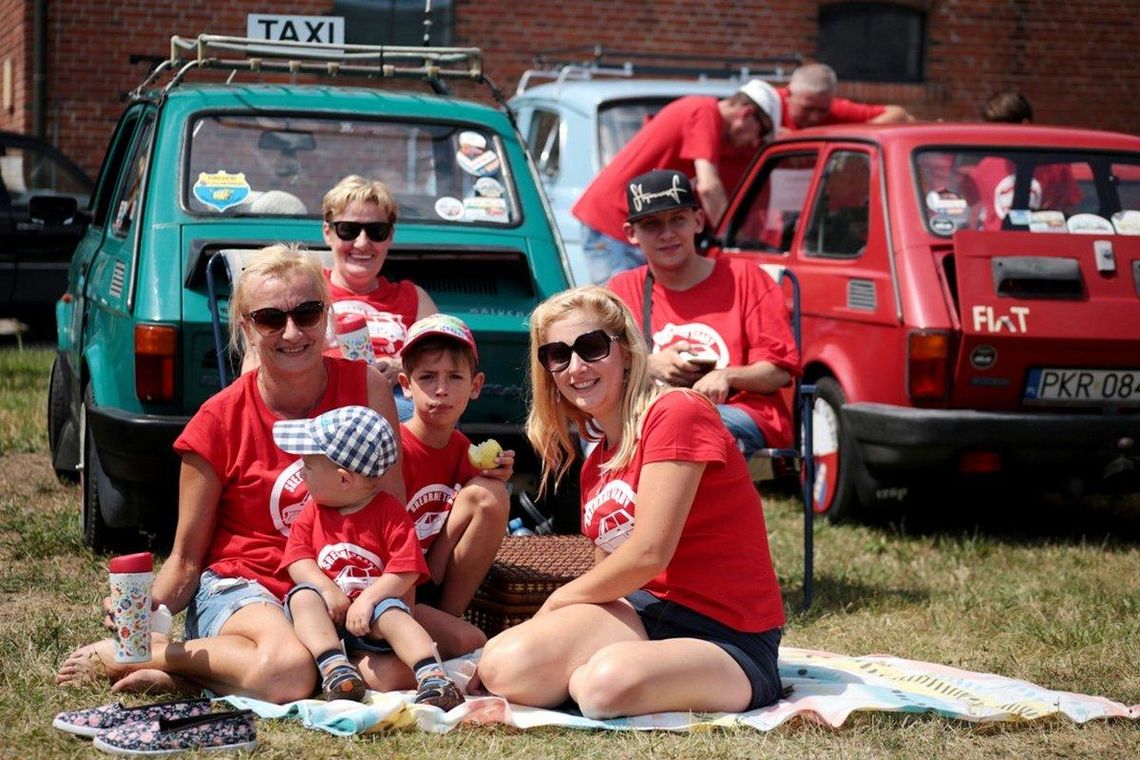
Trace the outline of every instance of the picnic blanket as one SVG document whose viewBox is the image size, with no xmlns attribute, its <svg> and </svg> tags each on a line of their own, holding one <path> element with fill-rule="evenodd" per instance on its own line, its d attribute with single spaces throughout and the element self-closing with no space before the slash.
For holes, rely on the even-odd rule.
<svg viewBox="0 0 1140 760">
<path fill-rule="evenodd" d="M 291 718 L 301 720 L 304 725 L 338 735 L 417 728 L 442 734 L 460 725 L 503 724 L 522 729 L 544 726 L 584 729 L 685 731 L 707 726 L 746 726 L 767 732 L 796 716 L 835 727 L 841 726 L 853 711 L 924 712 L 974 722 L 1018 722 L 1063 715 L 1078 723 L 1100 718 L 1140 719 L 1140 705 L 1127 706 L 1102 697 L 1050 690 L 1022 680 L 883 655 L 851 656 L 781 646 L 779 661 L 780 673 L 785 686 L 793 686 L 790 695 L 769 707 L 744 713 L 662 713 L 618 719 L 595 720 L 573 713 L 515 705 L 494 696 L 474 696 L 446 714 L 437 708 L 411 704 L 412 692 L 371 692 L 366 703 L 309 699 L 281 705 L 240 697 L 225 697 L 221 700 L 240 709 L 250 709 L 263 718 Z M 447 662 L 448 670 L 463 686 L 471 679 L 480 651 Z"/>
</svg>

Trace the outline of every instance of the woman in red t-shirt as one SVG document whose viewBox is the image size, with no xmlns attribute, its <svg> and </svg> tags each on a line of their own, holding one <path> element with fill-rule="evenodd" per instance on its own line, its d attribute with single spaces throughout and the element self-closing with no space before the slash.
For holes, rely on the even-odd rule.
<svg viewBox="0 0 1140 760">
<path fill-rule="evenodd" d="M 531 367 L 533 396 L 526 431 L 543 463 L 542 489 L 558 482 L 578 452 L 569 423 L 598 440 L 582 467 L 582 530 L 595 543 L 595 568 L 552 593 L 533 619 L 501 633 L 487 644 L 477 670 L 485 688 L 514 702 L 550 708 L 573 697 L 584 715 L 599 718 L 667 711 L 745 711 L 775 702 L 781 690 L 776 657 L 785 613 L 770 557 L 761 503 L 744 460 L 713 406 L 703 396 L 682 390 L 662 391 L 649 380 L 646 349 L 632 313 L 610 290 L 593 286 L 574 289 L 547 299 L 531 316 Z"/>
<path fill-rule="evenodd" d="M 155 633 L 149 663 L 115 663 L 109 639 L 74 650 L 61 667 L 56 682 L 66 683 L 105 675 L 119 692 L 204 686 L 220 694 L 235 693 L 282 703 L 311 695 L 318 677 L 311 656 L 294 634 L 279 601 L 292 583 L 279 568 L 290 526 L 306 496 L 297 457 L 283 452 L 273 443 L 272 426 L 276 420 L 307 418 L 347 404 L 369 404 L 397 426 L 393 397 L 381 372 L 362 363 L 322 356 L 329 295 L 323 273 L 307 254 L 295 248 L 277 244 L 261 251 L 243 272 L 230 303 L 232 343 L 257 357 L 259 369 L 247 373 L 203 404 L 174 444 L 182 459 L 177 527 L 172 550 L 152 585 L 153 599 L 175 612 L 187 608 L 187 640 L 182 644 Z M 391 468 L 385 488 L 404 501 L 402 478 L 399 466 Z"/>
</svg>

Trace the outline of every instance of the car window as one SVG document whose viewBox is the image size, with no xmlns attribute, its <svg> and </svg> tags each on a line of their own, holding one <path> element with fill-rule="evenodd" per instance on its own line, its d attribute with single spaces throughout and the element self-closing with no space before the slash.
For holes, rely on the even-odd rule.
<svg viewBox="0 0 1140 760">
<path fill-rule="evenodd" d="M 676 96 L 666 96 L 630 101 L 618 101 L 599 106 L 598 118 L 599 169 L 605 167 L 619 150 L 626 144 L 641 127 Z"/>
<path fill-rule="evenodd" d="M 206 215 L 320 216 L 324 193 L 347 173 L 383 180 L 399 203 L 401 221 L 509 224 L 519 220 L 508 166 L 498 138 L 490 130 L 457 123 L 390 121 L 336 118 L 302 118 L 224 114 L 202 117 L 191 124 L 184 198 L 190 212 Z"/>
<path fill-rule="evenodd" d="M 122 179 L 121 192 L 112 225 L 112 230 L 115 234 L 124 235 L 131 227 L 141 206 L 143 183 L 146 173 L 150 148 L 154 132 L 154 119 L 146 119 L 124 167 L 124 175 Z"/>
<path fill-rule="evenodd" d="M 33 144 L 0 143 L 0 178 L 9 203 L 13 206 L 27 206 L 29 199 L 37 195 L 67 195 L 76 198 L 80 208 L 85 207 L 89 201 L 88 181 L 70 167 L 64 164 L 53 155 Z"/>
<path fill-rule="evenodd" d="M 774 252 L 786 251 L 790 249 L 819 155 L 814 153 L 782 155 L 767 161 L 760 175 L 760 181 L 755 184 L 735 215 L 727 235 L 727 245 L 744 249 L 756 249 Z"/>
<path fill-rule="evenodd" d="M 809 223 L 803 239 L 804 253 L 826 256 L 854 257 L 862 254 L 868 238 L 870 185 L 870 156 L 862 152 L 837 150 L 829 157 L 812 205 Z"/>
<path fill-rule="evenodd" d="M 526 138 L 528 148 L 540 174 L 544 177 L 554 179 L 559 175 L 560 145 L 559 129 L 560 121 L 558 114 L 552 111 L 537 109 L 533 112 Z"/>
<path fill-rule="evenodd" d="M 1140 156 L 1110 155 L 1089 152 L 993 150 L 972 148 L 916 151 L 914 164 L 918 195 L 928 228 L 934 235 L 949 236 L 958 228 L 993 231 L 1014 230 L 1037 232 L 1082 232 L 1112 234 L 1140 234 Z"/>
</svg>

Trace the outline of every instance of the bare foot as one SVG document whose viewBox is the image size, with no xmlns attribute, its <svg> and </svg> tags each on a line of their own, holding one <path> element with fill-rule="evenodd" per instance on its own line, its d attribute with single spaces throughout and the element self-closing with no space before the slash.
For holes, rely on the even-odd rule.
<svg viewBox="0 0 1140 760">
<path fill-rule="evenodd" d="M 145 663 L 122 663 L 114 661 L 114 640 L 104 639 L 97 642 L 77 648 L 68 655 L 56 674 L 55 681 L 58 685 L 64 685 L 105 680 L 115 684 L 133 672 L 145 668 Z M 165 645 L 169 640 L 166 635 L 152 634 L 152 647 Z"/>
<path fill-rule="evenodd" d="M 166 673 L 160 670 L 151 668 L 144 668 L 130 673 L 114 683 L 111 691 L 115 693 L 140 693 L 145 694 L 162 693 L 195 696 L 201 693 L 202 687 L 185 677 Z"/>
<path fill-rule="evenodd" d="M 109 638 L 77 648 L 68 655 L 56 674 L 55 681 L 57 685 L 69 685 L 102 680 L 109 680 L 112 684 L 126 674 L 122 664 L 113 662 L 113 641 Z"/>
</svg>

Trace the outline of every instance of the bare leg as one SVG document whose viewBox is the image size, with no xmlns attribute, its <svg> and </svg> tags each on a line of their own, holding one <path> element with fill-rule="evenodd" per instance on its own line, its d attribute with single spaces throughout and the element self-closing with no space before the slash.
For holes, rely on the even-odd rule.
<svg viewBox="0 0 1140 760">
<path fill-rule="evenodd" d="M 222 627 L 221 635 L 177 643 L 155 636 L 152 645 L 152 659 L 145 663 L 116 663 L 113 659 L 113 641 L 107 639 L 77 649 L 65 660 L 56 678 L 57 683 L 65 684 L 76 681 L 78 663 L 86 662 L 88 674 L 93 672 L 95 659 L 113 685 L 135 671 L 154 670 L 191 679 L 219 694 L 237 694 L 280 703 L 307 697 L 312 693 L 316 682 L 316 668 L 309 653 L 297 638 L 281 610 L 265 604 L 253 604 L 239 610 Z"/>
<path fill-rule="evenodd" d="M 466 621 L 428 605 L 419 604 L 414 607 L 414 619 L 425 629 L 432 641 L 436 643 L 443 658 L 448 659 L 473 651 L 486 644 L 486 636 L 479 628 Z"/>
<path fill-rule="evenodd" d="M 357 666 L 369 688 L 378 691 L 388 691 L 412 689 L 416 688 L 415 679 L 409 666 L 404 664 L 395 654 L 361 653 L 350 652 L 350 657 Z"/>
<path fill-rule="evenodd" d="M 601 650 L 618 642 L 645 642 L 646 633 L 636 612 L 625 602 L 620 600 L 602 605 L 581 604 L 568 606 L 539 616 L 502 632 L 487 643 L 478 666 L 478 676 L 489 691 L 516 703 L 542 707 L 558 706 L 569 696 L 572 676 Z"/>
<path fill-rule="evenodd" d="M 341 641 L 335 626 L 330 618 L 326 604 L 318 592 L 307 589 L 290 597 L 290 611 L 292 615 L 294 631 L 301 642 L 314 658 L 324 653 L 341 647 Z"/>
<path fill-rule="evenodd" d="M 438 608 L 456 617 L 461 617 L 493 562 L 504 535 L 509 513 L 509 499 L 505 484 L 493 478 L 477 477 L 468 482 L 457 494 L 450 512 L 442 530 L 428 551 L 427 559 L 433 582 L 443 584 Z"/>
<path fill-rule="evenodd" d="M 182 676 L 174 675 L 155 669 L 142 669 L 130 673 L 113 684 L 111 691 L 115 693 L 124 693 L 147 694 L 165 693 L 192 696 L 201 693 L 203 687 L 190 679 Z"/>
<path fill-rule="evenodd" d="M 752 697 L 751 686 L 743 670 L 725 651 L 710 642 L 688 638 L 678 638 L 659 641 L 624 641 L 605 646 L 572 673 L 568 690 L 586 717 L 601 718 L 669 711 L 719 711 L 738 712 L 746 709 Z"/>
<path fill-rule="evenodd" d="M 410 667 L 423 659 L 434 657 L 433 642 L 426 630 L 410 615 L 399 609 L 390 609 L 385 612 L 373 623 L 370 633 L 373 637 L 386 640 L 401 661 Z"/>
</svg>

